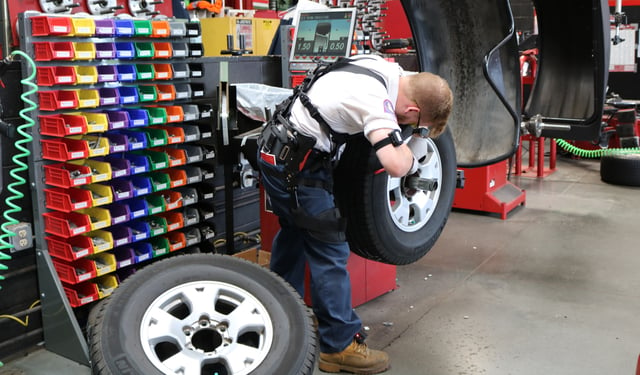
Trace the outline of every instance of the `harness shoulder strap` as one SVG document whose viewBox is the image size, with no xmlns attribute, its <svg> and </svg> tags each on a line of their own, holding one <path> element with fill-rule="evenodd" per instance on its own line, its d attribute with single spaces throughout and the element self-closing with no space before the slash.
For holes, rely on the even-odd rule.
<svg viewBox="0 0 640 375">
<path fill-rule="evenodd" d="M 296 94 L 309 113 L 311 117 L 319 123 L 325 133 L 330 135 L 332 142 L 338 146 L 346 142 L 347 134 L 337 132 L 330 127 L 321 115 L 316 107 L 310 100 L 306 93 L 319 78 L 332 71 L 345 71 L 357 74 L 362 74 L 374 78 L 387 89 L 386 81 L 377 73 L 367 68 L 351 63 L 355 61 L 348 58 L 340 58 L 332 64 L 321 64 L 309 75 L 305 78 L 303 82 L 298 88 L 300 91 Z M 334 151 L 338 148 L 336 147 Z"/>
<path fill-rule="evenodd" d="M 319 78 L 332 71 L 346 71 L 358 74 L 366 75 L 376 79 L 379 82 L 386 88 L 386 82 L 379 74 L 367 68 L 352 63 L 357 60 L 341 57 L 333 63 L 329 64 L 321 62 L 319 64 L 303 81 L 301 85 L 302 91 L 306 93 L 310 88 Z"/>
</svg>

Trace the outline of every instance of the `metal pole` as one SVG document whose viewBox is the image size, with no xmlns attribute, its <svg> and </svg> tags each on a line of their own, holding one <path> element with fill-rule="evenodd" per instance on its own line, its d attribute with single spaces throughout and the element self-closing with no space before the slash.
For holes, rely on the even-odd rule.
<svg viewBox="0 0 640 375">
<path fill-rule="evenodd" d="M 8 2 L 5 0 L 0 0 L 0 9 L 2 16 L 2 35 L 0 41 L 2 44 L 2 57 L 6 57 L 10 55 L 11 51 L 12 38 L 11 33 L 11 22 L 10 15 L 8 7 Z"/>
</svg>

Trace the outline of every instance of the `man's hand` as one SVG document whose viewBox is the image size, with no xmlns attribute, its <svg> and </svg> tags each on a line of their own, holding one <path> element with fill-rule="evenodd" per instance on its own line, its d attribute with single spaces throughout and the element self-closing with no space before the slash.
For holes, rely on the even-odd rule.
<svg viewBox="0 0 640 375">
<path fill-rule="evenodd" d="M 413 155 L 414 160 L 411 168 L 408 173 L 409 175 L 417 172 L 421 164 L 424 163 L 429 153 L 429 148 L 426 139 L 416 136 L 412 136 L 407 143 L 407 144 Z"/>
</svg>

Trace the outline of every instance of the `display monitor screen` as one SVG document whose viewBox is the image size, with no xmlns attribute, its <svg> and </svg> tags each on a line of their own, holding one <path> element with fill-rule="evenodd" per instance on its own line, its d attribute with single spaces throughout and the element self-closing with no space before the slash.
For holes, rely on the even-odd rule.
<svg viewBox="0 0 640 375">
<path fill-rule="evenodd" d="M 352 40 L 354 32 L 356 16 L 354 8 L 335 8 L 335 9 L 299 11 L 291 52 L 290 61 L 295 62 L 310 63 L 317 59 L 325 61 L 333 61 L 340 57 L 348 57 L 351 53 Z"/>
</svg>

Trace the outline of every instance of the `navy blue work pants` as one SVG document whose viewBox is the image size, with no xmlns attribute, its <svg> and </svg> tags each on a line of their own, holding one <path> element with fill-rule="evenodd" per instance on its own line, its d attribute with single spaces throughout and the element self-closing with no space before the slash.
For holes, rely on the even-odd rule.
<svg viewBox="0 0 640 375">
<path fill-rule="evenodd" d="M 293 286 L 304 297 L 305 263 L 308 264 L 311 277 L 310 284 L 312 307 L 319 323 L 320 351 L 326 353 L 340 352 L 348 346 L 361 328 L 361 321 L 354 311 L 351 304 L 351 284 L 346 266 L 350 250 L 347 242 L 329 242 L 317 239 L 306 230 L 299 227 L 291 214 L 292 201 L 284 180 L 270 172 L 283 172 L 282 165 L 273 165 L 258 156 L 261 172 L 261 182 L 270 200 L 272 210 L 279 217 L 280 229 L 274 239 L 272 250 L 270 268 Z M 312 216 L 335 208 L 334 195 L 322 187 L 299 186 L 297 194 L 299 205 Z M 304 169 L 299 176 L 309 180 L 328 182 L 332 181 L 332 172 L 327 168 L 321 168 L 312 172 Z"/>
</svg>

